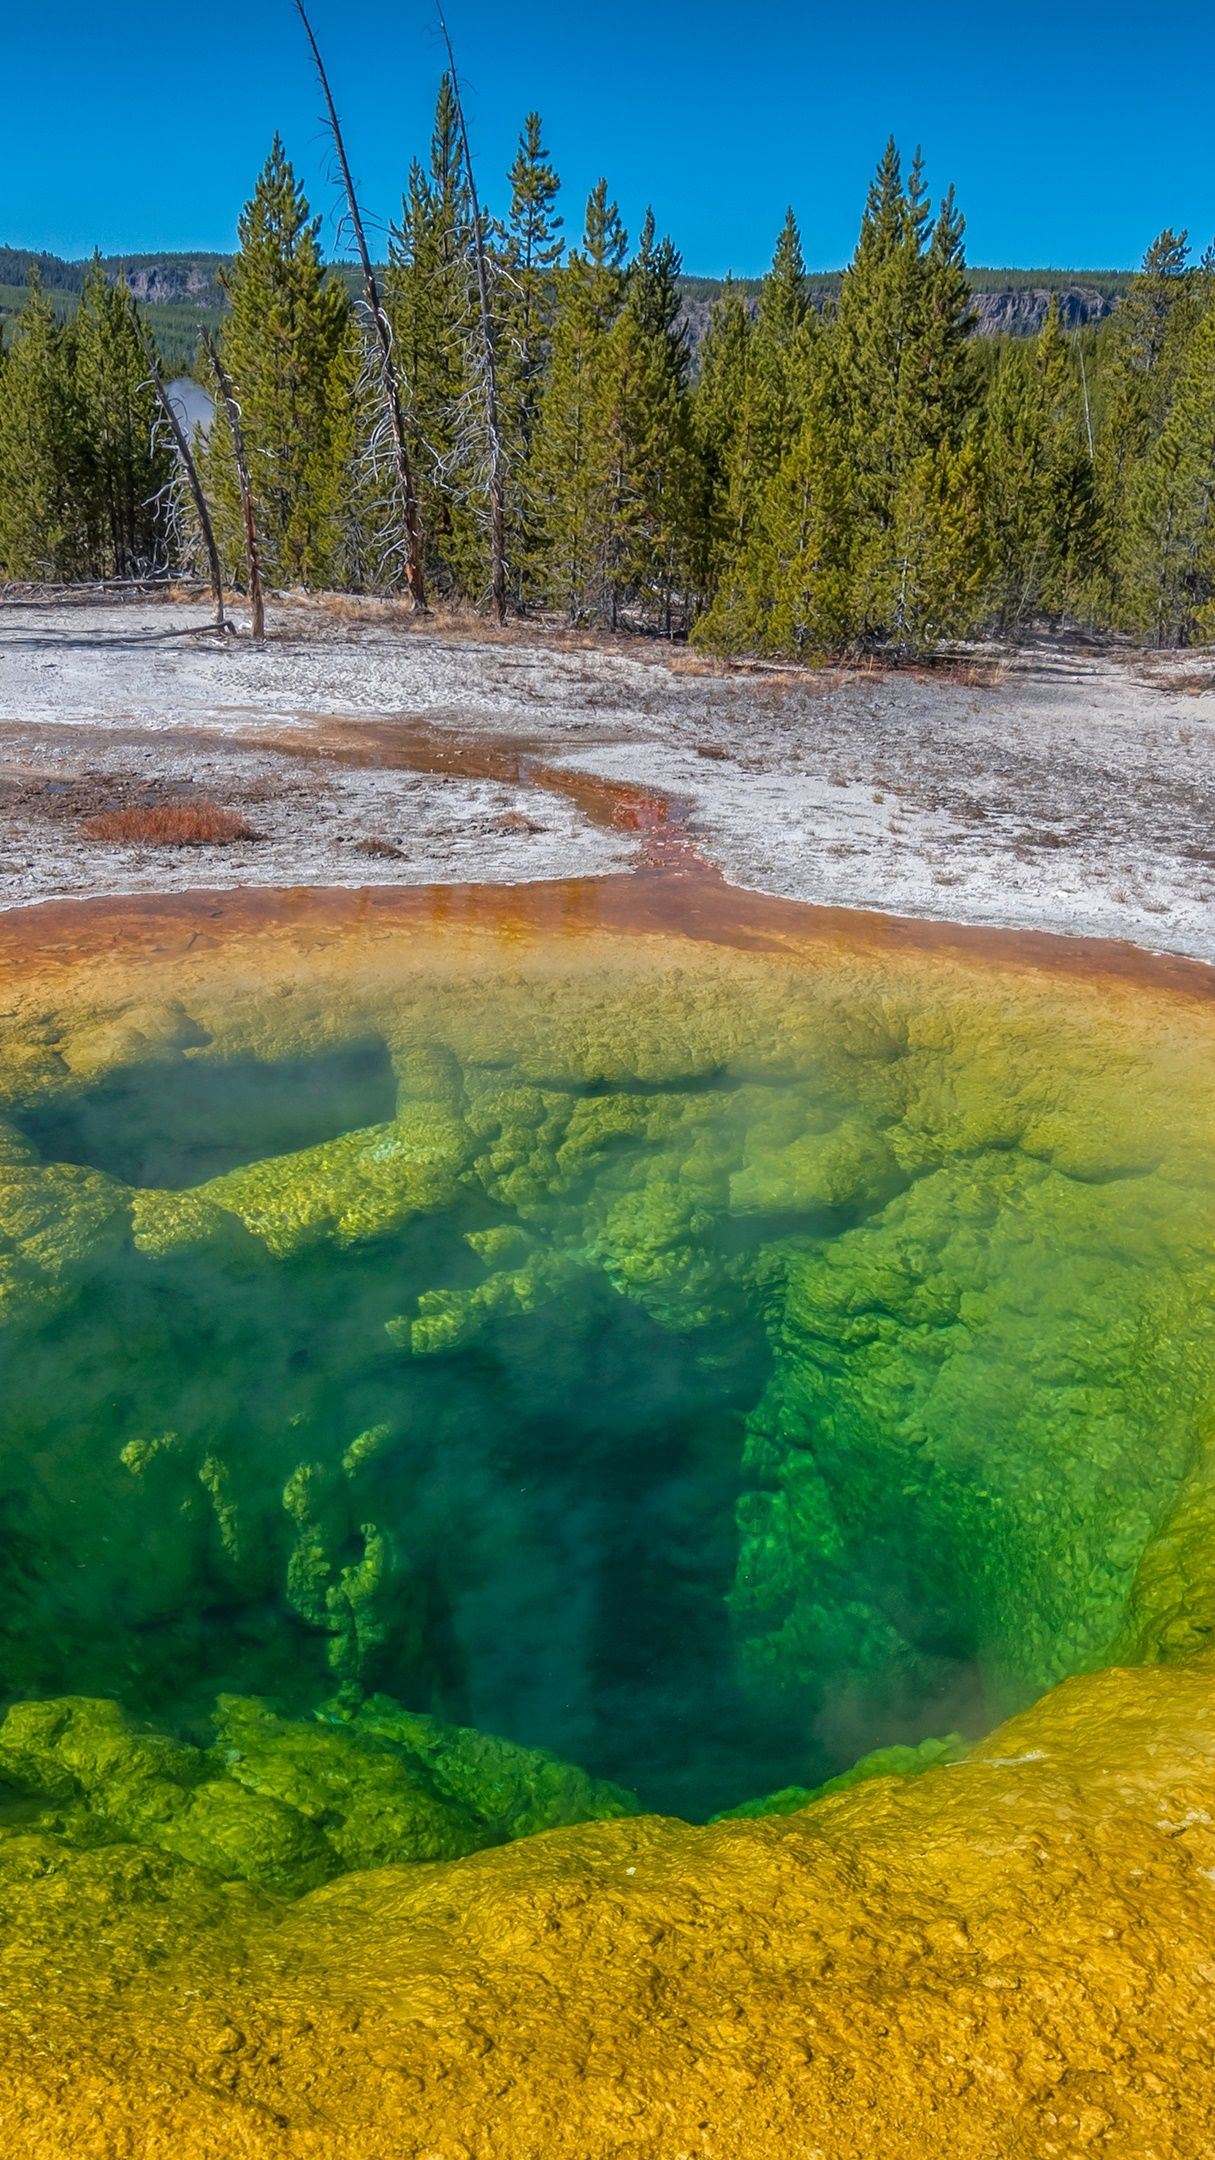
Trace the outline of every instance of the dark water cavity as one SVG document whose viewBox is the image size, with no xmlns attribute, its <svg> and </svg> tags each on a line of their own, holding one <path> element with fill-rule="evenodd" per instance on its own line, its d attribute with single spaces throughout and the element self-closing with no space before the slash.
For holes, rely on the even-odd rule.
<svg viewBox="0 0 1215 2160">
<path fill-rule="evenodd" d="M 890 1608 L 892 1622 L 923 1636 L 928 1671 L 856 1695 L 842 1672 L 814 1712 L 757 1696 L 740 1678 L 731 1613 L 746 1424 L 771 1375 L 770 1344 L 746 1302 L 712 1331 L 660 1324 L 593 1270 L 575 1273 L 561 1296 L 490 1322 L 472 1344 L 420 1358 L 405 1354 L 386 1330 L 426 1294 L 467 1291 L 486 1273 L 468 1240 L 514 1225 L 508 1208 L 467 1194 L 387 1238 L 272 1257 L 242 1231 L 168 1255 L 143 1254 L 125 1239 L 83 1283 L 68 1309 L 29 1336 L 7 1392 L 8 1462 L 54 1465 L 46 1480 L 18 1475 L 5 1496 L 8 1559 L 22 1586 L 8 1625 L 21 1639 L 22 1693 L 108 1695 L 185 1731 L 223 1690 L 264 1694 L 287 1713 L 304 1714 L 341 1678 L 455 1722 L 549 1749 L 636 1790 L 646 1806 L 697 1816 L 776 1786 L 831 1774 L 877 1741 L 938 1729 L 979 1702 L 969 1641 L 910 1609 L 917 1598 L 886 1543 L 854 1556 L 851 1590 Z M 382 1045 L 356 1044 L 301 1061 L 178 1060 L 131 1067 L 20 1120 L 45 1161 L 88 1166 L 132 1186 L 181 1192 L 227 1172 L 391 1119 L 396 1105 L 392 1069 Z M 388 1540 L 374 1619 L 345 1670 L 325 1672 L 325 1595 L 368 1562 L 368 1521 Z M 758 1237 L 723 1216 L 707 1241 L 712 1264 L 729 1269 Z M 645 1169 L 645 1137 L 613 1141 L 624 1188 Z M 571 1102 L 664 1093 L 628 1084 L 574 1091 Z M 339 1462 L 369 1433 L 365 1463 L 344 1477 Z"/>
<path fill-rule="evenodd" d="M 89 1166 L 135 1187 L 182 1190 L 267 1156 L 304 1149 L 351 1130 L 393 1118 L 397 1090 L 389 1058 L 381 1041 L 341 1046 L 313 1057 L 267 1063 L 251 1058 L 219 1064 L 180 1058 L 121 1067 L 98 1086 L 60 1096 L 23 1114 L 23 1129 L 47 1161 Z"/>
</svg>

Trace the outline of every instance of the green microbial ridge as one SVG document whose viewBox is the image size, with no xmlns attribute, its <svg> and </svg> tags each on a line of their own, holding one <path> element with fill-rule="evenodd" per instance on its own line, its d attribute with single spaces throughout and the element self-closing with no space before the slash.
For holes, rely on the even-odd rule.
<svg viewBox="0 0 1215 2160">
<path fill-rule="evenodd" d="M 508 973 L 499 1001 L 399 983 L 312 1001 L 305 1019 L 213 999 L 205 1023 L 171 1003 L 93 1024 L 86 1040 L 47 1015 L 8 1045 L 0 1142 L 0 1452 L 5 1530 L 0 1556 L 0 1835 L 34 1825 L 72 1845 L 135 1842 L 290 1895 L 352 1868 L 444 1859 L 550 1827 L 651 1807 L 691 1816 L 790 1812 L 853 1780 L 955 1762 L 993 1722 L 1079 1670 L 1192 1654 L 1214 1633 L 1215 1176 L 1203 1021 L 1141 1027 L 1084 994 L 889 972 L 878 981 L 730 958 L 629 988 L 590 972 L 573 993 Z"/>
</svg>

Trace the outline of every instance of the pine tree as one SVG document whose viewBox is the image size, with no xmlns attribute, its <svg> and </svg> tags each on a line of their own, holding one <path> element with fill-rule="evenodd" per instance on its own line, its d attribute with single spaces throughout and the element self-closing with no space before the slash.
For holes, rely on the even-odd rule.
<svg viewBox="0 0 1215 2160">
<path fill-rule="evenodd" d="M 53 308 L 34 270 L 0 379 L 0 569 L 10 578 L 20 580 L 69 580 L 89 574 L 86 447 L 73 376 L 71 336 L 56 325 Z"/>
<path fill-rule="evenodd" d="M 927 555 L 919 570 L 909 559 L 908 548 L 933 545 L 921 512 L 953 479 L 964 492 L 953 526 L 958 537 L 970 531 L 971 462 L 954 458 L 978 402 L 978 380 L 970 362 L 969 339 L 973 323 L 963 261 L 963 224 L 949 192 L 934 223 L 918 153 L 904 188 L 898 151 L 891 140 L 872 184 L 856 252 L 842 283 L 834 346 L 845 451 L 853 472 L 857 499 L 852 609 L 859 636 L 868 641 L 919 642 L 920 605 L 903 605 L 908 596 L 935 583 Z M 960 594 L 970 583 L 966 578 L 952 581 Z"/>
<path fill-rule="evenodd" d="M 87 518 L 92 575 L 133 579 L 165 564 L 165 491 L 172 474 L 172 454 L 162 438 L 157 403 L 142 350 L 132 297 L 124 281 L 109 284 L 97 256 L 85 278 L 74 330 L 74 379 L 86 464 L 81 506 Z"/>
<path fill-rule="evenodd" d="M 752 320 L 744 300 L 728 277 L 723 293 L 714 304 L 699 355 L 699 373 L 691 403 L 690 424 L 692 459 L 687 509 L 688 527 L 686 542 L 691 590 L 701 609 L 709 604 L 730 551 L 729 488 L 736 438 L 749 373 Z"/>
<path fill-rule="evenodd" d="M 816 328 L 809 312 L 803 256 L 797 224 L 791 209 L 778 239 L 770 271 L 764 281 L 754 327 L 741 337 L 736 321 L 731 327 L 731 373 L 741 392 L 731 428 L 724 490 L 719 488 L 714 512 L 715 542 L 709 573 L 716 595 L 698 630 L 698 641 L 732 651 L 756 642 L 756 595 L 764 583 L 767 542 L 763 519 L 771 488 L 798 435 L 807 408 L 811 381 L 819 377 Z"/>
<path fill-rule="evenodd" d="M 982 469 L 974 435 L 956 449 L 946 440 L 905 467 L 895 498 L 891 526 L 880 555 L 868 555 L 862 631 L 880 621 L 885 638 L 897 649 L 914 653 L 927 651 L 944 639 L 964 636 L 977 629 L 985 617 L 988 562 L 983 511 Z"/>
<path fill-rule="evenodd" d="M 1122 610 L 1129 626 L 1147 634 L 1158 647 L 1215 638 L 1215 305 L 1210 305 L 1188 341 L 1173 401 L 1153 444 L 1133 470 L 1126 489 L 1126 536 L 1122 552 Z"/>
<path fill-rule="evenodd" d="M 964 254 L 965 225 L 951 184 L 940 205 L 924 265 L 926 319 L 916 360 L 921 374 L 918 388 L 911 384 L 903 413 L 913 432 L 908 451 L 917 455 L 916 442 L 930 448 L 943 443 L 958 445 L 978 410 L 980 387 L 973 346 L 975 319 Z"/>
<path fill-rule="evenodd" d="M 744 560 L 744 570 L 734 601 L 734 627 L 739 643 L 761 652 L 805 658 L 844 648 L 852 637 L 850 558 L 855 501 L 849 471 L 830 404 L 824 397 L 811 397 L 800 431 L 767 491 L 761 519 Z"/>
<path fill-rule="evenodd" d="M 1107 493 L 1116 493 L 1118 478 L 1148 447 L 1163 426 L 1182 366 L 1185 347 L 1203 311 L 1201 274 L 1191 262 L 1187 233 L 1165 229 L 1151 245 L 1107 333 L 1105 377 L 1107 424 L 1103 431 L 1105 449 L 1111 460 L 1104 476 Z"/>
<path fill-rule="evenodd" d="M 748 344 L 748 367 L 731 460 L 727 515 L 731 548 L 736 557 L 743 551 L 766 490 L 796 436 L 804 404 L 808 303 L 803 255 L 797 223 L 790 208 L 779 237 L 770 270 L 763 283 L 754 330 Z"/>
<path fill-rule="evenodd" d="M 608 338 L 624 302 L 627 236 L 602 179 L 588 199 L 583 243 L 560 272 L 549 374 L 540 406 L 529 471 L 530 494 L 537 507 L 540 537 L 538 574 L 544 597 L 576 622 L 610 613 L 610 554 L 614 543 L 609 508 L 613 483 L 612 378 L 619 382 L 619 355 L 609 357 Z"/>
<path fill-rule="evenodd" d="M 1096 539 L 1096 514 L 1092 465 L 1084 435 L 1081 384 L 1059 321 L 1057 295 L 1052 297 L 1046 321 L 1034 342 L 1013 344 L 1003 358 L 988 401 L 985 425 L 986 512 L 992 559 L 991 602 L 999 629 L 1014 634 L 1041 613 L 1068 613 L 1078 604 L 1091 564 Z"/>
<path fill-rule="evenodd" d="M 515 383 L 520 406 L 519 432 L 525 449 L 529 448 L 555 303 L 555 273 L 564 253 L 561 217 L 556 208 L 561 184 L 543 143 L 541 117 L 534 111 L 527 115 L 510 172 L 511 200 L 506 232 L 506 263 L 512 292 L 505 313 L 516 352 Z"/>
<path fill-rule="evenodd" d="M 613 628 L 625 603 L 634 599 L 671 634 L 674 596 L 684 567 L 688 477 L 687 386 L 690 359 L 679 286 L 680 258 L 669 238 L 658 240 L 652 211 L 647 211 L 636 256 L 628 271 L 624 303 L 608 335 L 605 357 L 609 461 L 607 611 Z"/>
<path fill-rule="evenodd" d="M 240 248 L 227 282 L 230 311 L 222 330 L 221 356 L 240 406 L 266 574 L 272 584 L 324 583 L 331 574 L 325 551 L 325 518 L 309 482 L 324 465 L 331 417 L 327 393 L 332 368 L 345 333 L 350 304 L 341 285 L 327 277 L 319 249 L 320 218 L 314 220 L 278 136 L 239 226 Z M 228 568 L 239 577 L 243 545 L 231 439 L 221 411 L 217 411 L 207 447 L 206 474 L 215 505 L 217 531 Z"/>
<path fill-rule="evenodd" d="M 376 442 L 384 427 L 383 395 L 376 358 L 365 325 L 352 312 L 330 372 L 325 396 L 331 424 L 305 477 L 315 512 L 319 547 L 327 567 L 327 581 L 342 591 L 388 592 L 398 587 L 402 576 L 400 518 L 387 446 Z"/>
<path fill-rule="evenodd" d="M 468 342 L 472 326 L 473 297 L 470 272 L 471 214 L 451 76 L 443 74 L 438 94 L 428 170 L 414 160 L 392 249 L 386 296 L 407 404 L 428 580 L 447 595 L 476 593 L 484 579 L 485 545 L 471 498 L 474 480 L 467 439 L 471 390 Z"/>
<path fill-rule="evenodd" d="M 1105 613 L 1125 622 L 1142 620 L 1143 569 L 1132 528 L 1141 529 L 1143 485 L 1139 468 L 1151 455 L 1169 415 L 1190 342 L 1203 311 L 1205 296 L 1203 275 L 1191 264 L 1187 233 L 1166 229 L 1152 245 L 1108 331 L 1103 371 L 1104 417 L 1098 451 L 1098 480 L 1102 520 L 1102 578 L 1100 602 Z M 1139 506 L 1133 520 L 1130 506 L 1133 497 Z"/>
<path fill-rule="evenodd" d="M 535 590 L 540 530 L 528 483 L 528 473 L 550 351 L 557 296 L 557 270 L 565 251 L 561 235 L 562 219 L 556 208 L 561 184 L 543 144 L 540 116 L 534 112 L 527 115 L 510 172 L 511 204 L 502 243 L 503 269 L 501 296 L 502 414 L 510 511 L 512 580 L 516 606 L 524 606 Z"/>
</svg>

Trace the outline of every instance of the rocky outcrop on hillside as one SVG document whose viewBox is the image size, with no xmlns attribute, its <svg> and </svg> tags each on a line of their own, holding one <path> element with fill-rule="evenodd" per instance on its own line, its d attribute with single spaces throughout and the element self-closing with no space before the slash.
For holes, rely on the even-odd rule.
<svg viewBox="0 0 1215 2160">
<path fill-rule="evenodd" d="M 979 335 L 1033 336 L 1041 328 L 1053 291 L 1058 293 L 1061 320 L 1068 330 L 1100 323 L 1114 311 L 1122 295 L 1111 277 L 1088 283 L 1086 273 L 1061 271 L 1057 279 L 1044 272 L 1040 283 L 1022 283 L 1027 273 L 1012 273 L 1008 285 L 1002 284 L 1003 271 L 974 270 L 974 303 Z M 106 258 L 106 269 L 112 277 L 122 273 L 136 299 L 145 304 L 193 303 L 206 307 L 222 305 L 221 274 L 232 258 L 209 252 Z M 85 265 L 0 247 L 0 285 L 22 286 L 35 260 L 45 286 L 58 290 L 79 291 Z M 695 351 L 707 330 L 714 301 L 724 288 L 721 281 L 689 277 L 684 280 L 684 319 Z M 810 284 L 812 306 L 821 311 L 833 305 L 840 287 L 840 273 L 813 275 Z M 758 305 L 758 280 L 741 282 L 738 287 L 752 313 Z M 348 266 L 337 265 L 336 275 L 349 276 Z"/>
<path fill-rule="evenodd" d="M 122 268 L 128 285 L 136 299 L 144 303 L 160 303 L 193 300 L 215 301 L 220 297 L 219 272 L 223 259 L 218 257 L 180 256 L 107 267 Z"/>
<path fill-rule="evenodd" d="M 979 335 L 1034 336 L 1041 329 L 1052 295 L 1052 287 L 981 291 L 973 295 Z M 1121 296 L 1078 285 L 1057 287 L 1060 319 L 1064 327 L 1070 330 L 1100 323 L 1113 313 Z"/>
<path fill-rule="evenodd" d="M 1068 331 L 1100 323 L 1115 311 L 1122 295 L 1079 283 L 1067 283 L 1054 287 L 1046 283 L 1041 285 L 976 290 L 972 295 L 978 336 L 1006 335 L 1031 338 L 1042 328 L 1054 291 L 1058 293 L 1060 320 Z M 684 315 L 694 351 L 698 348 L 707 330 L 717 292 L 700 280 L 685 294 Z M 838 292 L 838 278 L 831 283 L 811 284 L 811 303 L 821 312 L 834 303 Z M 749 311 L 754 315 L 758 305 L 758 286 L 743 292 Z"/>
</svg>

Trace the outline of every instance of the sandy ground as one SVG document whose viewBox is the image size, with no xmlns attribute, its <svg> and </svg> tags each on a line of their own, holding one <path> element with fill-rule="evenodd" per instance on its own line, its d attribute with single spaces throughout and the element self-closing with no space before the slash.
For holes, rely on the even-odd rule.
<svg viewBox="0 0 1215 2160">
<path fill-rule="evenodd" d="M 604 873 L 653 855 L 654 825 L 679 832 L 732 882 L 785 897 L 970 923 L 1056 930 L 1215 959 L 1215 670 L 1189 659 L 1155 660 L 1059 644 L 1024 651 L 974 681 L 925 673 L 721 674 L 659 646 L 598 649 L 353 620 L 302 606 L 275 609 L 266 647 L 206 633 L 207 610 L 191 603 L 14 601 L 0 603 L 0 902 L 209 886 L 508 881 Z M 259 838 L 219 849 L 120 845 L 87 840 L 81 822 L 96 811 L 171 800 L 215 801 L 243 811 Z"/>
</svg>

